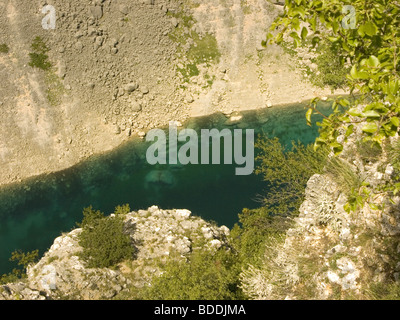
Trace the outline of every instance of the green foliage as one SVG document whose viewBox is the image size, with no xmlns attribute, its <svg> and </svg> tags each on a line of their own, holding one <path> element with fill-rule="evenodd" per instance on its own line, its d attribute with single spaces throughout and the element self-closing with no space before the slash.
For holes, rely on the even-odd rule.
<svg viewBox="0 0 400 320">
<path fill-rule="evenodd" d="M 218 63 L 220 59 L 221 54 L 218 48 L 218 44 L 216 38 L 209 34 L 207 34 L 201 38 L 195 33 L 192 35 L 195 43 L 195 45 L 191 46 L 187 56 L 190 61 L 194 61 L 196 64 L 207 63 Z"/>
<path fill-rule="evenodd" d="M 191 77 L 197 76 L 201 73 L 200 72 L 196 64 L 192 63 L 188 63 L 184 68 L 177 68 L 177 71 L 181 73 L 183 77 L 183 80 L 187 82 L 189 81 Z"/>
<path fill-rule="evenodd" d="M 3 43 L 4 44 L 0 44 L 0 53 L 5 53 L 5 54 L 9 53 L 9 49 L 8 45 Z"/>
<path fill-rule="evenodd" d="M 90 206 L 83 209 L 83 218 L 81 222 L 82 223 L 76 223 L 78 227 L 83 228 L 88 227 L 96 223 L 97 220 L 105 218 L 104 213 L 98 210 L 94 210 L 92 206 Z"/>
<path fill-rule="evenodd" d="M 123 205 L 119 205 L 115 208 L 114 213 L 116 215 L 125 215 L 131 212 L 131 210 L 129 204 L 125 204 Z"/>
<path fill-rule="evenodd" d="M 357 144 L 357 149 L 360 156 L 364 163 L 372 163 L 377 161 L 382 154 L 382 146 L 379 144 L 373 141 L 358 141 Z"/>
<path fill-rule="evenodd" d="M 231 231 L 231 237 L 234 247 L 238 252 L 240 261 L 243 267 L 245 267 L 249 264 L 256 266 L 262 263 L 267 241 L 271 238 L 276 238 L 283 235 L 290 226 L 291 225 L 288 219 L 279 215 L 275 216 L 270 215 L 270 212 L 264 207 L 256 209 L 247 209 L 245 208 L 239 216 L 239 223 L 235 224 Z"/>
<path fill-rule="evenodd" d="M 49 70 L 51 66 L 51 64 L 48 60 L 48 55 L 42 53 L 38 53 L 34 52 L 33 53 L 29 53 L 30 59 L 29 65 L 32 67 L 35 67 L 44 70 Z"/>
<path fill-rule="evenodd" d="M 371 283 L 370 285 L 370 289 L 367 296 L 368 299 L 383 300 L 400 300 L 400 284 L 397 282 L 392 281 L 384 283 L 378 282 L 380 283 Z"/>
<path fill-rule="evenodd" d="M 142 299 L 151 300 L 221 300 L 244 299 L 243 294 L 239 287 L 239 280 L 240 266 L 237 262 L 236 254 L 229 250 L 222 248 L 215 253 L 205 250 L 196 251 L 192 253 L 188 260 L 179 262 L 171 260 L 167 263 L 161 276 L 153 278 L 151 286 L 144 288 L 142 292 Z"/>
<path fill-rule="evenodd" d="M 398 195 L 400 191 L 400 140 L 395 140 L 392 144 L 388 144 L 385 149 L 387 152 L 388 156 L 388 160 L 393 167 L 393 171 L 390 184 L 386 187 L 394 195 Z"/>
<path fill-rule="evenodd" d="M 394 169 L 400 173 L 400 140 L 396 140 L 393 144 L 388 145 L 388 156 L 389 160 L 392 165 Z"/>
<path fill-rule="evenodd" d="M 26 277 L 26 270 L 28 266 L 32 263 L 36 262 L 38 258 L 38 250 L 33 250 L 33 251 L 25 253 L 21 251 L 16 251 L 12 252 L 11 258 L 8 260 L 16 262 L 19 268 L 14 268 L 11 273 L 3 274 L 0 278 L 0 284 L 4 284 L 17 281 L 17 280 L 22 279 Z"/>
<path fill-rule="evenodd" d="M 36 36 L 33 41 L 31 45 L 32 50 L 35 52 L 40 53 L 45 53 L 49 51 L 49 50 L 44 41 L 40 36 Z"/>
<path fill-rule="evenodd" d="M 124 221 L 122 215 L 109 216 L 105 217 L 100 211 L 95 211 L 90 207 L 83 210 L 84 217 L 80 225 L 83 229 L 79 237 L 79 243 L 82 247 L 81 258 L 86 261 L 88 267 L 93 268 L 113 267 L 124 260 L 134 258 L 135 250 L 129 235 L 124 234 Z M 121 213 L 121 207 L 117 210 Z"/>
<path fill-rule="evenodd" d="M 370 202 L 371 192 L 367 187 L 369 186 L 359 174 L 352 169 L 348 163 L 338 157 L 331 157 L 327 162 L 325 167 L 325 171 L 337 184 L 346 195 L 348 200 L 344 207 L 347 212 L 354 211 L 359 208 L 362 208 L 366 202 Z M 371 201 L 370 205 L 372 209 L 377 209 L 377 207 Z"/>
<path fill-rule="evenodd" d="M 23 269 L 25 269 L 29 266 L 28 265 L 36 261 L 38 257 L 38 250 L 36 250 L 29 252 L 25 253 L 21 251 L 14 251 L 11 256 L 10 261 L 16 261 L 18 265 L 23 267 Z"/>
<path fill-rule="evenodd" d="M 338 157 L 331 157 L 327 162 L 325 167 L 325 171 L 337 184 L 345 193 L 350 194 L 354 190 L 359 190 L 363 182 L 359 175 L 352 169 L 348 163 Z"/>
<path fill-rule="evenodd" d="M 334 50 L 330 47 L 321 45 L 319 49 L 320 53 L 315 60 L 315 62 L 318 67 L 319 74 L 315 73 L 311 73 L 310 77 L 313 84 L 323 88 L 327 86 L 333 89 L 345 88 L 347 81 L 346 76 L 348 72 L 344 66 L 340 58 Z"/>
<path fill-rule="evenodd" d="M 353 133 L 354 125 L 361 123 L 363 145 L 369 147 L 366 151 L 366 161 L 374 161 L 374 155 L 379 156 L 379 146 L 384 146 L 389 137 L 397 136 L 400 123 L 400 79 L 399 75 L 400 7 L 396 1 L 388 0 L 334 0 L 327 2 L 319 0 L 286 0 L 284 13 L 275 20 L 264 44 L 271 43 L 283 44 L 287 37 L 293 38 L 293 46 L 303 46 L 307 43 L 312 43 L 306 48 L 320 50 L 321 45 L 335 54 L 341 66 L 349 65 L 346 80 L 350 94 L 357 93 L 353 102 L 341 97 L 334 99 L 332 106 L 334 112 L 319 123 L 321 133 L 315 142 L 315 147 L 328 146 L 338 155 L 343 149 L 343 145 Z M 394 180 L 372 189 L 365 184 L 358 190 L 354 189 L 351 193 L 346 207 L 346 211 L 353 211 L 367 203 L 374 211 L 380 207 L 370 201 L 377 191 L 395 195 L 400 192 L 400 180 Z M 317 107 L 318 97 L 310 101 L 306 117 L 309 124 L 312 115 L 319 112 Z M 351 5 L 355 14 L 352 19 L 345 5 Z M 337 138 L 341 135 L 345 138 L 339 142 Z M 354 20 L 352 26 L 347 22 Z"/>
<path fill-rule="evenodd" d="M 351 65 L 350 71 L 346 78 L 351 92 L 357 91 L 360 95 L 353 105 L 363 105 L 361 112 L 354 109 L 346 99 L 335 101 L 333 108 L 335 112 L 321 122 L 321 136 L 316 141 L 316 147 L 323 145 L 328 145 L 336 152 L 340 152 L 342 148 L 336 139 L 343 128 L 346 137 L 352 133 L 352 123 L 365 122 L 363 130 L 365 141 L 374 141 L 381 144 L 385 138 L 395 135 L 400 124 L 399 116 L 400 106 L 399 52 L 400 36 L 400 8 L 396 1 L 386 0 L 333 0 L 328 2 L 319 0 L 286 0 L 284 14 L 278 17 L 272 25 L 265 44 L 273 42 L 280 44 L 287 35 L 292 38 L 296 46 L 301 45 L 304 39 L 309 38 L 315 48 L 320 43 L 326 43 L 340 60 L 342 65 L 348 60 Z M 343 27 L 348 16 L 341 11 L 345 5 L 351 5 L 355 8 L 356 28 Z M 316 112 L 314 101 L 310 105 L 312 113 Z M 310 33 L 305 31 L 302 23 L 309 27 Z M 278 32 L 274 33 L 276 28 Z"/>
<path fill-rule="evenodd" d="M 287 216 L 296 212 L 303 201 L 307 182 L 310 177 L 316 173 L 321 173 L 324 165 L 327 154 L 326 150 L 322 148 L 318 151 L 314 151 L 311 145 L 307 146 L 293 142 L 291 150 L 286 150 L 280 143 L 278 138 L 269 139 L 265 138 L 261 138 L 256 142 L 256 146 L 259 150 L 256 160 L 259 164 L 255 171 L 257 174 L 261 174 L 267 183 L 267 193 L 263 198 L 263 202 L 270 214 Z"/>
<path fill-rule="evenodd" d="M 62 100 L 62 96 L 64 92 L 64 87 L 58 76 L 54 73 L 52 69 L 52 65 L 49 60 L 48 53 L 49 49 L 44 41 L 41 37 L 37 36 L 34 39 L 31 45 L 33 52 L 29 53 L 30 59 L 29 66 L 37 68 L 46 71 L 44 75 L 44 79 L 46 86 L 46 93 L 47 99 L 51 106 L 56 106 L 60 104 Z"/>
<path fill-rule="evenodd" d="M 193 16 L 187 14 L 182 10 L 175 13 L 167 13 L 174 17 L 179 21 L 179 25 L 169 34 L 171 40 L 179 44 L 178 50 L 178 56 L 184 56 L 187 63 L 182 67 L 177 67 L 177 72 L 181 73 L 184 82 L 189 82 L 191 77 L 198 76 L 200 73 L 198 65 L 205 63 L 207 65 L 219 63 L 221 55 L 216 38 L 212 34 L 207 34 L 201 37 L 196 31 L 195 33 L 193 26 L 196 22 Z M 212 81 L 207 81 L 208 85 L 212 85 Z M 189 38 L 191 42 L 190 47 L 188 44 Z"/>
<path fill-rule="evenodd" d="M 270 241 L 283 235 L 290 226 L 290 220 L 286 217 L 297 215 L 300 206 L 304 199 L 306 185 L 309 178 L 316 173 L 322 173 L 327 153 L 322 149 L 315 152 L 311 145 L 307 146 L 293 142 L 291 150 L 287 150 L 281 144 L 278 138 L 269 139 L 262 136 L 255 144 L 258 150 L 256 173 L 261 174 L 267 183 L 266 192 L 262 197 L 263 207 L 256 209 L 244 209 L 239 216 L 239 223 L 235 225 L 231 232 L 234 247 L 238 250 L 240 259 L 244 267 L 248 264 L 256 265 L 262 261 L 266 245 L 266 241 Z"/>
<path fill-rule="evenodd" d="M 48 100 L 51 106 L 56 106 L 60 104 L 62 100 L 62 96 L 64 92 L 64 87 L 60 79 L 54 72 L 49 71 L 47 71 L 44 78 L 46 86 L 47 86 L 46 91 L 47 100 Z"/>
<path fill-rule="evenodd" d="M 41 37 L 38 36 L 34 38 L 31 47 L 33 51 L 33 52 L 29 53 L 30 59 L 29 66 L 34 67 L 44 70 L 49 70 L 52 66 L 50 62 L 48 61 L 48 57 L 47 53 L 49 50 Z"/>
</svg>

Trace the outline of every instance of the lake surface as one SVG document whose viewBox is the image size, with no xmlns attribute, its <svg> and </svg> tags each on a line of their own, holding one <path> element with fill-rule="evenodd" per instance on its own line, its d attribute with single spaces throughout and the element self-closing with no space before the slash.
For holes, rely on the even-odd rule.
<svg viewBox="0 0 400 320">
<path fill-rule="evenodd" d="M 132 210 L 145 209 L 155 204 L 164 209 L 183 208 L 191 210 L 193 214 L 229 227 L 233 226 L 243 208 L 258 208 L 260 204 L 257 199 L 267 185 L 258 175 L 239 176 L 235 175 L 236 164 L 228 165 L 148 165 L 145 156 L 149 143 L 133 138 L 112 152 L 93 157 L 71 168 L 52 174 L 32 178 L 27 181 L 0 189 L 0 274 L 8 272 L 15 266 L 8 260 L 14 250 L 30 251 L 36 249 L 42 254 L 49 248 L 57 236 L 74 228 L 82 218 L 82 209 L 89 206 L 110 214 L 117 205 L 128 203 Z M 262 134 L 272 137 L 278 137 L 284 145 L 290 146 L 292 140 L 300 141 L 305 144 L 313 143 L 318 133 L 317 126 L 308 127 L 305 118 L 305 105 L 295 105 L 245 112 L 241 121 L 232 125 L 224 115 L 220 114 L 190 120 L 183 126 L 197 130 L 214 128 L 245 129 L 254 129 L 257 135 Z M 329 114 L 329 105 L 323 104 L 323 111 Z M 321 121 L 317 115 L 314 120 Z"/>
</svg>

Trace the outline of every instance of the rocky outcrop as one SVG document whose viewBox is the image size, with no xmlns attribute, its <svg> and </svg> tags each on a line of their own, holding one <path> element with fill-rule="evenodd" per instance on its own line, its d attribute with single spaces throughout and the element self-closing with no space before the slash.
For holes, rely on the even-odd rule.
<svg viewBox="0 0 400 320">
<path fill-rule="evenodd" d="M 293 226 L 282 239 L 273 239 L 267 249 L 265 262 L 261 268 L 250 267 L 242 273 L 243 288 L 254 299 L 364 299 L 374 298 L 370 290 L 373 286 L 399 282 L 400 268 L 399 256 L 400 222 L 399 197 L 391 197 L 381 189 L 377 192 L 378 186 L 382 186 L 391 179 L 393 168 L 389 162 L 385 150 L 377 157 L 360 142 L 360 126 L 355 126 L 355 131 L 344 145 L 344 149 L 339 158 L 331 157 L 324 174 L 316 174 L 309 179 L 305 194 L 305 199 L 299 210 L 299 214 L 294 220 Z M 345 210 L 345 204 L 354 196 L 349 187 L 355 188 L 359 195 L 372 195 L 365 204 L 353 211 Z"/>
<path fill-rule="evenodd" d="M 79 244 L 79 235 L 83 230 L 79 228 L 74 230 L 55 239 L 53 244 L 38 263 L 29 267 L 27 271 L 27 279 L 18 283 L 3 285 L 0 289 L 0 299 L 22 299 L 26 300 L 55 299 L 111 299 L 135 287 L 139 288 L 149 283 L 152 277 L 162 274 L 162 264 L 170 259 L 186 259 L 195 250 L 215 250 L 223 246 L 228 246 L 227 237 L 229 230 L 226 226 L 218 227 L 209 223 L 198 217 L 192 216 L 190 211 L 185 209 L 163 210 L 154 205 L 146 210 L 128 213 L 124 218 L 125 230 L 135 244 L 137 251 L 134 259 L 120 263 L 116 269 L 104 268 L 87 268 L 84 261 L 80 259 L 79 254 L 82 249 Z"/>
</svg>

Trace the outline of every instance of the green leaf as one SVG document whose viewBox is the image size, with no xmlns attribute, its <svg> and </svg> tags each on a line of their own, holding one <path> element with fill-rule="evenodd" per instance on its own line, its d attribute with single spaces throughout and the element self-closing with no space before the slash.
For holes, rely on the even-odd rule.
<svg viewBox="0 0 400 320">
<path fill-rule="evenodd" d="M 307 112 L 306 111 L 306 115 L 307 125 L 311 126 L 312 122 L 311 121 L 311 116 L 313 112 L 313 109 L 309 108 Z"/>
<path fill-rule="evenodd" d="M 275 42 L 278 44 L 279 44 L 281 43 L 283 39 L 283 35 L 282 33 L 278 33 L 275 38 Z"/>
<path fill-rule="evenodd" d="M 340 26 L 338 22 L 336 21 L 332 21 L 332 28 L 334 33 L 338 33 L 336 32 L 338 31 Z"/>
<path fill-rule="evenodd" d="M 295 29 L 297 31 L 301 30 L 300 29 L 300 22 L 298 18 L 293 18 L 293 20 L 291 22 L 293 29 Z"/>
<path fill-rule="evenodd" d="M 290 33 L 289 36 L 293 38 L 294 39 L 300 39 L 297 33 L 297 32 L 294 31 Z"/>
<path fill-rule="evenodd" d="M 367 22 L 359 28 L 362 33 L 366 34 L 371 37 L 375 35 L 376 35 L 377 31 L 377 27 L 370 21 Z"/>
<path fill-rule="evenodd" d="M 388 85 L 389 87 L 389 92 L 394 95 L 396 95 L 398 93 L 399 89 L 399 81 L 397 80 L 393 80 L 395 81 L 390 81 Z"/>
<path fill-rule="evenodd" d="M 316 36 L 314 38 L 313 36 L 312 42 L 312 46 L 315 47 L 320 41 L 321 40 L 320 37 Z"/>
<path fill-rule="evenodd" d="M 350 71 L 350 74 L 353 79 L 357 79 L 358 77 L 358 73 L 357 69 L 355 65 L 353 65 Z"/>
<path fill-rule="evenodd" d="M 350 74 L 353 79 L 360 79 L 365 80 L 369 79 L 369 74 L 366 72 L 361 71 L 357 71 L 357 69 L 355 65 L 353 65 L 351 69 Z"/>
<path fill-rule="evenodd" d="M 362 115 L 362 113 L 355 108 L 352 108 L 346 112 L 352 116 L 361 117 Z"/>
<path fill-rule="evenodd" d="M 350 136 L 353 132 L 354 131 L 353 128 L 354 130 L 354 125 L 350 125 L 347 129 L 345 135 L 346 137 Z"/>
<path fill-rule="evenodd" d="M 390 121 L 394 126 L 399 127 L 400 123 L 400 119 L 398 117 L 394 116 L 392 117 L 391 117 Z"/>
<path fill-rule="evenodd" d="M 364 125 L 362 129 L 363 132 L 370 133 L 375 133 L 378 129 L 378 128 L 377 124 L 373 123 L 369 123 L 365 125 Z"/>
<path fill-rule="evenodd" d="M 297 15 L 301 16 L 302 19 L 306 18 L 305 17 L 305 12 L 304 8 L 300 7 L 297 7 L 292 10 L 291 9 L 291 14 L 292 12 L 293 16 L 297 16 Z"/>
<path fill-rule="evenodd" d="M 334 155 L 338 155 L 343 149 L 343 145 L 337 142 L 334 142 L 329 145 L 333 148 L 333 152 L 336 154 Z"/>
<path fill-rule="evenodd" d="M 334 112 L 339 112 L 338 106 L 337 105 L 337 101 L 334 101 L 332 105 L 332 110 L 333 108 Z"/>
<path fill-rule="evenodd" d="M 350 106 L 350 101 L 346 99 L 342 98 L 344 99 L 340 99 L 339 101 L 340 105 L 344 106 L 345 107 Z"/>
<path fill-rule="evenodd" d="M 347 43 L 346 42 L 342 42 L 342 47 L 345 51 L 350 52 L 351 52 L 351 50 Z"/>
<path fill-rule="evenodd" d="M 379 210 L 379 207 L 376 205 L 372 203 L 369 203 L 369 207 L 373 210 Z"/>
<path fill-rule="evenodd" d="M 372 55 L 372 57 L 371 55 L 367 61 L 367 65 L 371 67 L 378 67 L 380 64 L 380 62 L 378 58 Z"/>
<path fill-rule="evenodd" d="M 373 110 L 369 110 L 364 112 L 363 111 L 363 116 L 369 118 L 379 118 L 380 116 L 380 115 L 377 111 Z"/>
<path fill-rule="evenodd" d="M 314 33 L 316 30 L 317 20 L 315 15 L 310 19 L 308 21 Z"/>
<path fill-rule="evenodd" d="M 329 41 L 333 43 L 338 41 L 339 39 L 339 37 L 335 37 L 329 36 L 327 37 Z"/>
<path fill-rule="evenodd" d="M 308 31 L 306 27 L 303 27 L 301 32 L 301 36 L 302 40 L 305 40 L 308 34 Z"/>
</svg>

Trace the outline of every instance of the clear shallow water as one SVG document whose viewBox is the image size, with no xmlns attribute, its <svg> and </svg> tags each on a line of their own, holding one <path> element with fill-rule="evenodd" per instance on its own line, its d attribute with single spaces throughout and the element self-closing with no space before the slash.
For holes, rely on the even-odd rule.
<svg viewBox="0 0 400 320">
<path fill-rule="evenodd" d="M 90 205 L 106 213 L 111 213 L 117 205 L 128 203 L 132 210 L 143 209 L 155 204 L 164 209 L 183 208 L 191 210 L 193 214 L 231 227 L 237 220 L 237 215 L 244 208 L 256 208 L 261 205 L 256 201 L 257 195 L 262 194 L 265 184 L 260 176 L 254 174 L 247 176 L 235 176 L 236 165 L 163 165 L 151 166 L 146 162 L 145 155 L 147 148 L 150 144 L 138 139 L 133 139 L 114 151 L 93 158 L 66 170 L 52 174 L 33 178 L 25 182 L 2 188 L 0 194 L 0 274 L 9 272 L 13 266 L 8 260 L 14 250 L 30 251 L 38 248 L 41 254 L 50 247 L 55 237 L 74 228 L 77 221 L 81 221 L 83 208 Z M 233 125 L 227 125 L 227 118 L 220 114 L 191 120 L 183 126 L 197 130 L 215 128 L 254 129 L 256 134 L 264 134 L 270 137 L 278 136 L 283 144 L 290 146 L 292 140 L 300 141 L 305 144 L 312 143 L 317 135 L 317 126 L 310 127 L 306 125 L 304 105 L 298 105 L 245 112 L 240 123 Z M 329 106 L 325 105 L 326 113 L 329 113 Z M 316 121 L 321 120 L 315 116 Z"/>
</svg>

